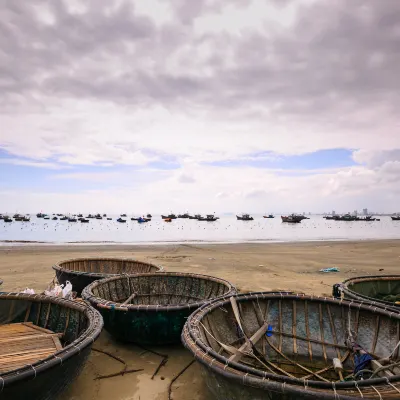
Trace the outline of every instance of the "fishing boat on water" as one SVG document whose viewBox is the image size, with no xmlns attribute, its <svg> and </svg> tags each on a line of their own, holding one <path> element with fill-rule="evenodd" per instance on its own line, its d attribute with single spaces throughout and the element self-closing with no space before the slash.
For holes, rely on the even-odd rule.
<svg viewBox="0 0 400 400">
<path fill-rule="evenodd" d="M 176 217 L 178 218 L 185 219 L 189 219 L 190 215 L 187 213 L 183 214 L 180 214 Z"/>
<path fill-rule="evenodd" d="M 186 273 L 165 273 L 116 276 L 94 282 L 83 290 L 82 297 L 90 302 L 103 315 L 106 330 L 117 339 L 127 342 L 135 342 L 140 344 L 161 345 L 179 343 L 182 329 L 188 316 L 196 309 L 215 298 L 235 294 L 236 290 L 230 283 L 224 280 L 210 276 Z"/>
<path fill-rule="evenodd" d="M 35 217 L 40 218 L 44 218 L 46 215 L 47 214 L 39 213 L 35 215 L 37 216 Z"/>
<path fill-rule="evenodd" d="M 77 222 L 77 219 L 73 217 L 69 217 L 71 218 L 68 218 L 68 222 L 73 222 L 71 223 Z"/>
<path fill-rule="evenodd" d="M 100 313 L 82 302 L 75 302 L 56 297 L 46 296 L 36 294 L 12 293 L 0 293 L 0 340 L 1 344 L 0 357 L 0 398 L 6 400 L 48 400 L 56 398 L 69 387 L 82 370 L 90 354 L 92 345 L 101 333 L 103 322 Z"/>
<path fill-rule="evenodd" d="M 272 214 L 268 214 L 270 215 L 263 216 L 263 218 L 272 219 L 276 217 Z"/>
<path fill-rule="evenodd" d="M 147 214 L 146 218 L 147 217 L 148 218 L 152 218 L 152 215 L 151 214 Z"/>
<path fill-rule="evenodd" d="M 65 285 L 67 281 L 73 282 L 73 288 L 79 296 L 83 289 L 94 281 L 108 277 L 124 274 L 153 273 L 163 272 L 163 268 L 154 264 L 149 263 L 127 258 L 78 258 L 59 262 L 52 267 L 55 271 L 58 282 Z"/>
<path fill-rule="evenodd" d="M 208 214 L 210 215 L 206 215 L 206 217 L 199 216 L 197 219 L 199 221 L 213 222 L 218 220 L 219 218 L 212 214 Z"/>
<path fill-rule="evenodd" d="M 118 217 L 117 222 L 121 223 L 125 223 L 126 221 L 126 219 L 120 218 L 119 219 Z"/>
<path fill-rule="evenodd" d="M 253 217 L 248 214 L 243 214 L 240 216 L 236 215 L 237 219 L 237 220 L 246 221 L 253 221 L 254 219 Z"/>
<path fill-rule="evenodd" d="M 120 217 L 127 217 L 127 214 L 123 213 L 125 214 L 121 214 Z"/>
<path fill-rule="evenodd" d="M 13 222 L 12 218 L 8 217 L 9 216 L 4 216 L 3 221 L 7 223 L 11 223 Z"/>
<path fill-rule="evenodd" d="M 60 219 L 60 221 L 63 221 L 68 220 L 68 217 L 66 216 L 62 216 Z"/>
<path fill-rule="evenodd" d="M 311 296 L 288 294 L 247 293 L 218 299 L 195 311 L 188 319 L 182 334 L 183 343 L 201 365 L 204 379 L 214 398 L 234 400 L 314 400 L 398 399 L 400 391 L 400 364 L 399 351 L 400 313 L 395 313 L 369 304 Z"/>
<path fill-rule="evenodd" d="M 166 219 L 177 219 L 177 216 L 174 214 L 170 214 L 166 216 L 165 215 L 161 215 L 161 218 L 165 220 Z"/>
<path fill-rule="evenodd" d="M 282 222 L 291 223 L 300 223 L 302 220 L 301 216 L 299 216 L 295 214 L 292 214 L 288 216 L 281 216 Z"/>
<path fill-rule="evenodd" d="M 391 216 L 391 219 L 394 221 L 400 221 L 400 215 L 399 214 Z"/>
</svg>

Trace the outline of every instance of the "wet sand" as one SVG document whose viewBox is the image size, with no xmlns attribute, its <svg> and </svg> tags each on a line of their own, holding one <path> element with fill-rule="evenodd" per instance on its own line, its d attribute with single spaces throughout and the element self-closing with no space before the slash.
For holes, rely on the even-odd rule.
<svg viewBox="0 0 400 400">
<path fill-rule="evenodd" d="M 0 278 L 4 280 L 2 291 L 18 291 L 28 287 L 33 288 L 38 292 L 43 291 L 54 276 L 51 266 L 58 261 L 74 257 L 107 256 L 131 257 L 161 265 L 168 271 L 192 272 L 213 275 L 229 280 L 242 292 L 269 290 L 290 290 L 310 294 L 331 296 L 332 285 L 352 276 L 397 273 L 400 262 L 400 240 L 384 240 L 380 241 L 282 243 L 276 244 L 255 244 L 140 246 L 115 245 L 75 246 L 14 246 L 0 247 Z M 122 364 L 101 353 L 93 352 L 83 372 L 70 389 L 63 395 L 62 400 L 166 400 L 168 396 L 168 386 L 172 378 L 184 368 L 193 358 L 181 345 L 151 348 L 159 353 L 169 355 L 169 360 L 152 381 L 151 376 L 161 361 L 160 357 L 136 346 L 118 343 L 104 331 L 93 347 L 115 354 L 126 362 L 129 369 L 144 369 L 142 371 L 102 380 L 93 380 L 98 375 L 110 374 L 120 371 Z M 206 400 L 210 398 L 201 376 L 199 368 L 195 363 L 173 384 L 173 400 Z M 338 267 L 341 272 L 327 274 L 319 273 L 319 268 Z"/>
</svg>

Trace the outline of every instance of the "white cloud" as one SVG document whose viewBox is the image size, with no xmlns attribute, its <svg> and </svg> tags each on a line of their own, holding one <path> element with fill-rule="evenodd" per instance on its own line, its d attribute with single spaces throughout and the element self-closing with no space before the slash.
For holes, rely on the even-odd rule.
<svg viewBox="0 0 400 400">
<path fill-rule="evenodd" d="M 111 169 L 119 166 L 140 168 L 143 206 L 149 198 L 156 209 L 160 198 L 170 198 L 172 208 L 184 203 L 200 208 L 205 202 L 211 208 L 236 210 L 249 204 L 256 208 L 265 208 L 265 202 L 284 208 L 295 204 L 302 208 L 323 208 L 325 204 L 350 204 L 361 196 L 379 206 L 394 207 L 399 175 L 400 150 L 399 119 L 396 107 L 400 99 L 399 62 L 396 13 L 399 9 L 399 1 L 372 2 L 313 0 L 232 0 L 229 4 L 220 0 L 198 0 L 194 6 L 181 0 L 171 2 L 114 0 L 100 4 L 92 0 L 51 2 L 14 0 L 0 10 L 0 22 L 3 33 L 0 38 L 0 149 L 9 154 L 1 163 L 53 169 L 74 166 L 73 174 L 55 174 L 52 179 L 99 181 L 115 178 L 122 191 L 99 196 L 105 207 L 138 199 L 138 193 L 127 191 L 124 175 Z M 254 160 L 256 154 L 266 153 L 265 158 L 303 154 L 331 148 L 354 149 L 353 158 L 358 166 L 327 170 L 322 163 L 319 171 L 286 171 L 269 169 L 212 167 L 201 164 L 213 162 Z M 56 192 L 44 198 L 38 193 L 26 193 L 17 200 L 30 205 L 39 200 L 47 203 L 59 198 Z M 111 172 L 91 173 L 81 167 L 95 165 L 108 166 Z M 62 198 L 90 203 L 85 193 L 74 196 L 67 194 Z M 162 169 L 168 163 L 181 168 L 174 171 L 153 171 L 148 168 Z M 123 189 L 128 200 L 120 199 Z"/>
</svg>

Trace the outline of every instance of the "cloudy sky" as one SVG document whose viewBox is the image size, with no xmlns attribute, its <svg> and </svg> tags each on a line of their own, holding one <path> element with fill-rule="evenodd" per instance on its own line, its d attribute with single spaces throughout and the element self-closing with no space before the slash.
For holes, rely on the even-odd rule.
<svg viewBox="0 0 400 400">
<path fill-rule="evenodd" d="M 400 0 L 198 0 L 194 1 L 174 0 L 0 0 L 0 211 L 64 211 L 137 212 L 199 211 L 234 212 L 355 210 L 365 207 L 392 212 L 399 211 L 400 179 Z"/>
</svg>

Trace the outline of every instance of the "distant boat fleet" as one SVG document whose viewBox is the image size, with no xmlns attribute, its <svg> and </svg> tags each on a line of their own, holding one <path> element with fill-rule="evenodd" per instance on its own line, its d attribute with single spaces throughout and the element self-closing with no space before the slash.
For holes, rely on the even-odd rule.
<svg viewBox="0 0 400 400">
<path fill-rule="evenodd" d="M 85 218 L 82 213 L 76 214 L 52 214 L 38 213 L 35 217 L 47 220 L 54 220 L 67 221 L 73 223 L 79 222 L 82 223 L 89 223 L 90 219 L 100 220 L 105 219 L 109 221 L 114 220 L 106 214 L 88 214 Z M 166 215 L 161 215 L 162 220 L 166 222 L 171 222 L 176 219 L 188 219 L 209 222 L 214 222 L 220 219 L 214 214 L 208 214 L 204 216 L 200 214 L 190 215 L 189 213 L 179 214 L 170 213 Z M 359 217 L 348 213 L 341 215 L 323 215 L 324 220 L 343 221 L 380 221 L 380 218 L 376 218 L 372 216 Z M 28 214 L 14 214 L 12 217 L 5 214 L 0 214 L 0 220 L 6 223 L 15 222 L 30 222 L 32 217 Z M 283 223 L 299 223 L 305 219 L 310 219 L 309 217 L 299 214 L 291 214 L 286 216 L 282 215 L 281 219 Z M 141 224 L 152 221 L 152 214 L 147 214 L 146 216 L 132 217 L 129 220 L 135 221 Z M 247 213 L 235 216 L 238 221 L 254 221 L 254 217 Z M 115 221 L 121 223 L 126 223 L 128 219 L 126 213 L 122 213 Z M 400 214 L 395 214 L 390 217 L 394 221 L 400 221 Z M 272 219 L 276 217 L 272 214 L 267 214 L 262 216 L 265 219 Z"/>
<path fill-rule="evenodd" d="M 380 221 L 380 219 L 379 218 L 375 218 L 372 216 L 359 217 L 356 215 L 352 215 L 348 213 L 347 214 L 341 215 L 335 215 L 327 216 L 329 215 L 322 217 L 327 220 L 342 221 Z"/>
</svg>

